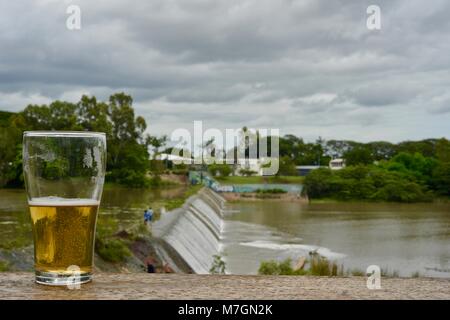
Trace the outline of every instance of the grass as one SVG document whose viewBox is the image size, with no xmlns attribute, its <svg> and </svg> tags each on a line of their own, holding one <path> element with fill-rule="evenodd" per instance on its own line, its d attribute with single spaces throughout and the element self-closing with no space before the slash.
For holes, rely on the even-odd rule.
<svg viewBox="0 0 450 320">
<path fill-rule="evenodd" d="M 198 192 L 203 186 L 201 185 L 190 185 L 186 191 L 183 196 L 176 198 L 167 200 L 164 206 L 165 206 L 166 210 L 170 211 L 183 206 L 183 205 L 187 199 Z"/>
<path fill-rule="evenodd" d="M 353 269 L 352 269 L 348 271 L 348 275 L 349 274 L 353 276 L 366 276 L 366 273 L 363 271 L 359 269 L 355 269 L 357 268 Z"/>
<path fill-rule="evenodd" d="M 343 268 L 339 268 L 336 263 L 337 262 L 331 261 L 321 256 L 317 254 L 313 255 L 309 262 L 310 268 L 309 270 L 311 275 L 318 276 L 340 276 L 344 275 Z"/>
<path fill-rule="evenodd" d="M 241 184 L 299 184 L 303 183 L 304 177 L 300 176 L 252 176 L 248 177 L 244 176 L 229 176 L 227 177 L 215 177 L 215 179 L 222 183 L 226 185 Z"/>
<path fill-rule="evenodd" d="M 312 254 L 307 262 L 308 266 L 308 270 L 306 268 L 295 270 L 292 267 L 292 260 L 289 258 L 280 262 L 272 260 L 268 261 L 263 261 L 259 267 L 258 274 L 265 275 L 300 275 L 323 276 L 343 276 L 344 274 L 343 268 L 338 266 L 335 262 L 327 259 L 316 254 Z"/>
<path fill-rule="evenodd" d="M 331 261 L 324 257 L 314 252 L 312 252 L 303 269 L 295 270 L 292 267 L 292 259 L 288 258 L 280 262 L 273 260 L 261 262 L 260 266 L 258 270 L 258 274 L 265 275 L 292 275 L 327 276 L 360 276 L 365 277 L 366 273 L 359 269 L 344 270 L 343 266 L 338 266 L 335 261 Z M 381 268 L 381 277 L 389 277 L 398 278 L 400 273 L 396 270 L 389 271 L 385 268 Z M 419 272 L 414 272 L 411 277 L 416 278 L 420 277 Z"/>
<path fill-rule="evenodd" d="M 291 264 L 292 260 L 288 258 L 284 261 L 278 262 L 274 260 L 266 261 L 261 262 L 260 266 L 258 270 L 258 274 L 263 275 L 305 275 L 309 274 L 307 270 L 293 270 Z"/>
<path fill-rule="evenodd" d="M 399 273 L 398 270 L 393 270 L 391 271 L 386 268 L 381 268 L 381 276 L 384 277 L 392 277 L 396 278 L 399 277 Z"/>
</svg>

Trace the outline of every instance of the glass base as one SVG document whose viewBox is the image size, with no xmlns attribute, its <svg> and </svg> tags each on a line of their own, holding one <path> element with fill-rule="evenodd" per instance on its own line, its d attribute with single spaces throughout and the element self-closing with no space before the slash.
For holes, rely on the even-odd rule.
<svg viewBox="0 0 450 320">
<path fill-rule="evenodd" d="M 70 286 L 82 284 L 92 281 L 92 273 L 89 272 L 81 273 L 75 275 L 68 273 L 47 272 L 35 271 L 35 279 L 36 283 L 45 285 L 56 286 Z"/>
</svg>

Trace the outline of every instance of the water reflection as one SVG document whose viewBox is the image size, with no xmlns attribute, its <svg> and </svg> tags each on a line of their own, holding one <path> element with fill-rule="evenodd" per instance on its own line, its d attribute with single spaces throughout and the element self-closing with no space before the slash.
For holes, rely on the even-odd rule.
<svg viewBox="0 0 450 320">
<path fill-rule="evenodd" d="M 183 194 L 185 187 L 170 188 L 161 190 L 145 189 L 136 189 L 107 185 L 104 190 L 99 215 L 99 220 L 106 216 L 112 216 L 117 219 L 121 228 L 126 228 L 131 225 L 142 219 L 143 210 L 151 206 L 158 211 L 163 205 L 165 199 L 169 199 L 177 197 Z M 26 195 L 24 189 L 0 189 L 0 248 L 6 248 L 27 246 L 32 244 L 31 222 L 28 210 Z"/>
</svg>

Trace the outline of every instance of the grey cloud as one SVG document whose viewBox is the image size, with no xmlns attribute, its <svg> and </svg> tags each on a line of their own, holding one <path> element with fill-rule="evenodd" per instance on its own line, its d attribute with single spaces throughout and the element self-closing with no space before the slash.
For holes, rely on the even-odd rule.
<svg viewBox="0 0 450 320">
<path fill-rule="evenodd" d="M 75 100 L 84 92 L 106 99 L 113 92 L 124 91 L 133 95 L 137 112 L 147 118 L 151 133 L 168 133 L 175 128 L 190 126 L 192 120 L 202 120 L 219 127 L 234 127 L 247 124 L 266 126 L 273 125 L 295 133 L 315 136 L 315 132 L 335 138 L 371 138 L 375 135 L 390 140 L 409 138 L 417 132 L 428 132 L 440 136 L 448 134 L 441 129 L 450 119 L 447 102 L 442 97 L 446 97 L 450 80 L 450 41 L 448 13 L 450 6 L 447 0 L 421 1 L 377 0 L 382 12 L 382 31 L 368 31 L 365 26 L 366 8 L 373 1 L 259 0 L 106 1 L 72 0 L 82 9 L 82 31 L 69 31 L 65 28 L 66 2 L 49 0 L 5 1 L 0 3 L 0 85 L 1 108 L 18 111 L 31 101 L 49 101 L 53 99 Z M 324 94 L 333 94 L 333 99 L 317 99 Z M 388 124 L 386 119 L 398 121 L 398 125 Z M 366 132 L 367 125 L 374 129 Z M 412 128 L 410 122 L 420 127 Z"/>
<path fill-rule="evenodd" d="M 406 104 L 413 99 L 417 95 L 418 91 L 414 87 L 408 88 L 403 83 L 388 82 L 386 83 L 371 84 L 356 89 L 351 92 L 350 95 L 355 101 L 357 103 L 364 106 L 387 106 L 400 103 Z"/>
</svg>

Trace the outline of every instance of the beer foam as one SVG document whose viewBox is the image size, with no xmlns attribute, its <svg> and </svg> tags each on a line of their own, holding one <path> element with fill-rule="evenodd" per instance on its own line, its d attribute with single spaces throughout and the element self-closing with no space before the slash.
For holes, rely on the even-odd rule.
<svg viewBox="0 0 450 320">
<path fill-rule="evenodd" d="M 100 201 L 94 199 L 72 198 L 49 197 L 40 197 L 38 198 L 33 198 L 28 201 L 29 206 L 49 206 L 47 207 L 56 206 L 98 206 L 100 203 Z"/>
</svg>

